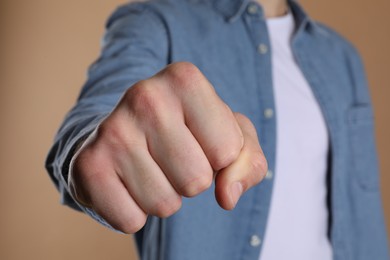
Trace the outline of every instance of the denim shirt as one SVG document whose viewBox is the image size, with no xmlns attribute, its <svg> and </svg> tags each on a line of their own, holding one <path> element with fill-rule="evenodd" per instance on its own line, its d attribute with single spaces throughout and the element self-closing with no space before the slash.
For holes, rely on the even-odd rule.
<svg viewBox="0 0 390 260">
<path fill-rule="evenodd" d="M 251 119 L 255 126 L 271 172 L 275 167 L 276 121 L 277 112 L 269 113 L 275 110 L 271 72 L 271 52 L 269 38 L 262 8 L 257 3 L 244 0 L 162 0 L 128 4 L 119 8 L 108 21 L 101 56 L 89 69 L 88 78 L 74 107 L 68 114 L 56 137 L 55 142 L 48 156 L 46 166 L 61 195 L 64 204 L 85 212 L 104 225 L 111 227 L 92 210 L 77 204 L 66 189 L 69 162 L 77 143 L 90 133 L 111 111 L 125 90 L 141 79 L 148 78 L 170 63 L 178 61 L 189 61 L 196 65 L 211 82 L 219 95 L 234 111 L 243 113 Z M 329 216 L 329 235 L 335 260 L 389 260 L 388 248 L 379 188 L 378 168 L 373 128 L 373 113 L 362 63 L 354 47 L 339 35 L 325 26 L 311 20 L 296 2 L 290 0 L 289 4 L 297 26 L 291 44 L 295 58 L 312 89 L 326 121 L 330 137 L 328 192 Z M 184 198 L 182 208 L 174 215 L 165 219 L 150 216 L 145 227 L 135 235 L 142 259 L 195 260 L 239 259 L 257 260 L 262 248 L 262 239 L 265 233 L 274 178 L 267 178 L 243 195 L 235 209 L 231 211 L 223 211 L 215 201 L 213 187 L 193 199 Z"/>
</svg>

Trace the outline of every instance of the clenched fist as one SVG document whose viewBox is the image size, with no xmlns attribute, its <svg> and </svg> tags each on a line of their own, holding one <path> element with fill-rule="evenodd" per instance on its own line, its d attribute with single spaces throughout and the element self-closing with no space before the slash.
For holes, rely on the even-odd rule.
<svg viewBox="0 0 390 260">
<path fill-rule="evenodd" d="M 245 116 L 233 112 L 218 96 L 209 82 L 195 66 L 189 63 L 179 62 L 168 66 L 153 77 L 139 82 L 129 88 L 112 112 L 87 139 L 78 150 L 72 159 L 69 177 L 69 188 L 74 198 L 80 203 L 93 209 L 115 228 L 127 233 L 134 233 L 144 226 L 148 214 L 166 218 L 178 211 L 181 206 L 181 196 L 192 197 L 209 188 L 215 176 L 215 196 L 220 206 L 228 210 L 234 208 L 243 192 L 260 182 L 267 170 L 267 164 L 258 141 L 255 128 Z"/>
</svg>

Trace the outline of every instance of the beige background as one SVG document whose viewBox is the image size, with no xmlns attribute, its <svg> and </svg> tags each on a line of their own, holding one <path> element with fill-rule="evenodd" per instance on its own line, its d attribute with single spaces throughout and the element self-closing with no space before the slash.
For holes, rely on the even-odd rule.
<svg viewBox="0 0 390 260">
<path fill-rule="evenodd" d="M 66 112 L 73 103 L 85 78 L 85 69 L 96 58 L 105 20 L 111 11 L 122 1 L 116 0 L 70 0 L 66 1 L 50 0 L 0 0 L 0 146 L 0 259 L 132 259 L 136 259 L 131 238 L 108 231 L 81 214 L 59 205 L 59 196 L 44 169 L 44 160 L 55 132 Z M 390 5 L 388 0 L 365 1 L 361 0 L 334 0 L 312 1 L 301 1 L 314 18 L 326 22 L 353 41 L 360 51 L 365 61 L 375 109 L 376 121 L 376 129 L 382 174 L 382 190 L 387 221 L 390 225 L 390 161 L 388 157 L 390 153 L 390 124 L 389 120 L 390 102 L 389 74 L 390 62 L 390 16 L 388 12 Z"/>
</svg>

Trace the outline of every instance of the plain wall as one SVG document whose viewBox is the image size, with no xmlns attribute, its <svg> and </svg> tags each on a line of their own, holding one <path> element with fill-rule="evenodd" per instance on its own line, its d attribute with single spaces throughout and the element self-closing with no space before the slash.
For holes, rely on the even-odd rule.
<svg viewBox="0 0 390 260">
<path fill-rule="evenodd" d="M 0 146 L 0 259 L 60 259 L 136 259 L 132 240 L 130 236 L 119 235 L 100 226 L 84 215 L 59 205 L 59 196 L 44 169 L 44 160 L 55 133 L 66 112 L 74 102 L 85 79 L 86 68 L 97 56 L 106 18 L 121 1 L 89 0 L 70 0 L 66 1 L 46 0 L 0 0 Z M 390 124 L 389 120 L 390 102 L 389 74 L 390 62 L 390 16 L 388 12 L 390 5 L 388 0 L 365 1 L 359 0 L 338 1 L 334 0 L 312 1 L 306 0 L 301 2 L 312 17 L 328 24 L 351 40 L 359 49 L 365 62 L 375 110 L 377 136 L 381 170 L 382 192 L 387 223 L 390 223 L 390 152 Z"/>
</svg>

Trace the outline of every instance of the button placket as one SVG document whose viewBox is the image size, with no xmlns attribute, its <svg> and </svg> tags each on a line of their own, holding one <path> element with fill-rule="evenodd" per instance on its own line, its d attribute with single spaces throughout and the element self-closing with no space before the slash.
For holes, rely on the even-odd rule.
<svg viewBox="0 0 390 260">
<path fill-rule="evenodd" d="M 268 108 L 264 110 L 264 114 L 265 118 L 269 119 L 273 117 L 274 113 L 273 109 L 269 108 Z"/>
<path fill-rule="evenodd" d="M 259 11 L 259 10 L 258 6 L 254 3 L 250 3 L 247 8 L 247 12 L 252 15 L 256 15 Z"/>
<path fill-rule="evenodd" d="M 263 54 L 269 53 L 268 52 L 268 46 L 266 44 L 262 43 L 260 44 L 259 44 L 257 49 L 258 53 Z"/>
<path fill-rule="evenodd" d="M 261 240 L 260 237 L 256 235 L 252 235 L 250 241 L 250 245 L 253 247 L 257 247 L 261 244 Z"/>
<path fill-rule="evenodd" d="M 273 178 L 273 172 L 270 170 L 268 170 L 266 174 L 265 179 L 268 179 L 269 180 Z"/>
</svg>

